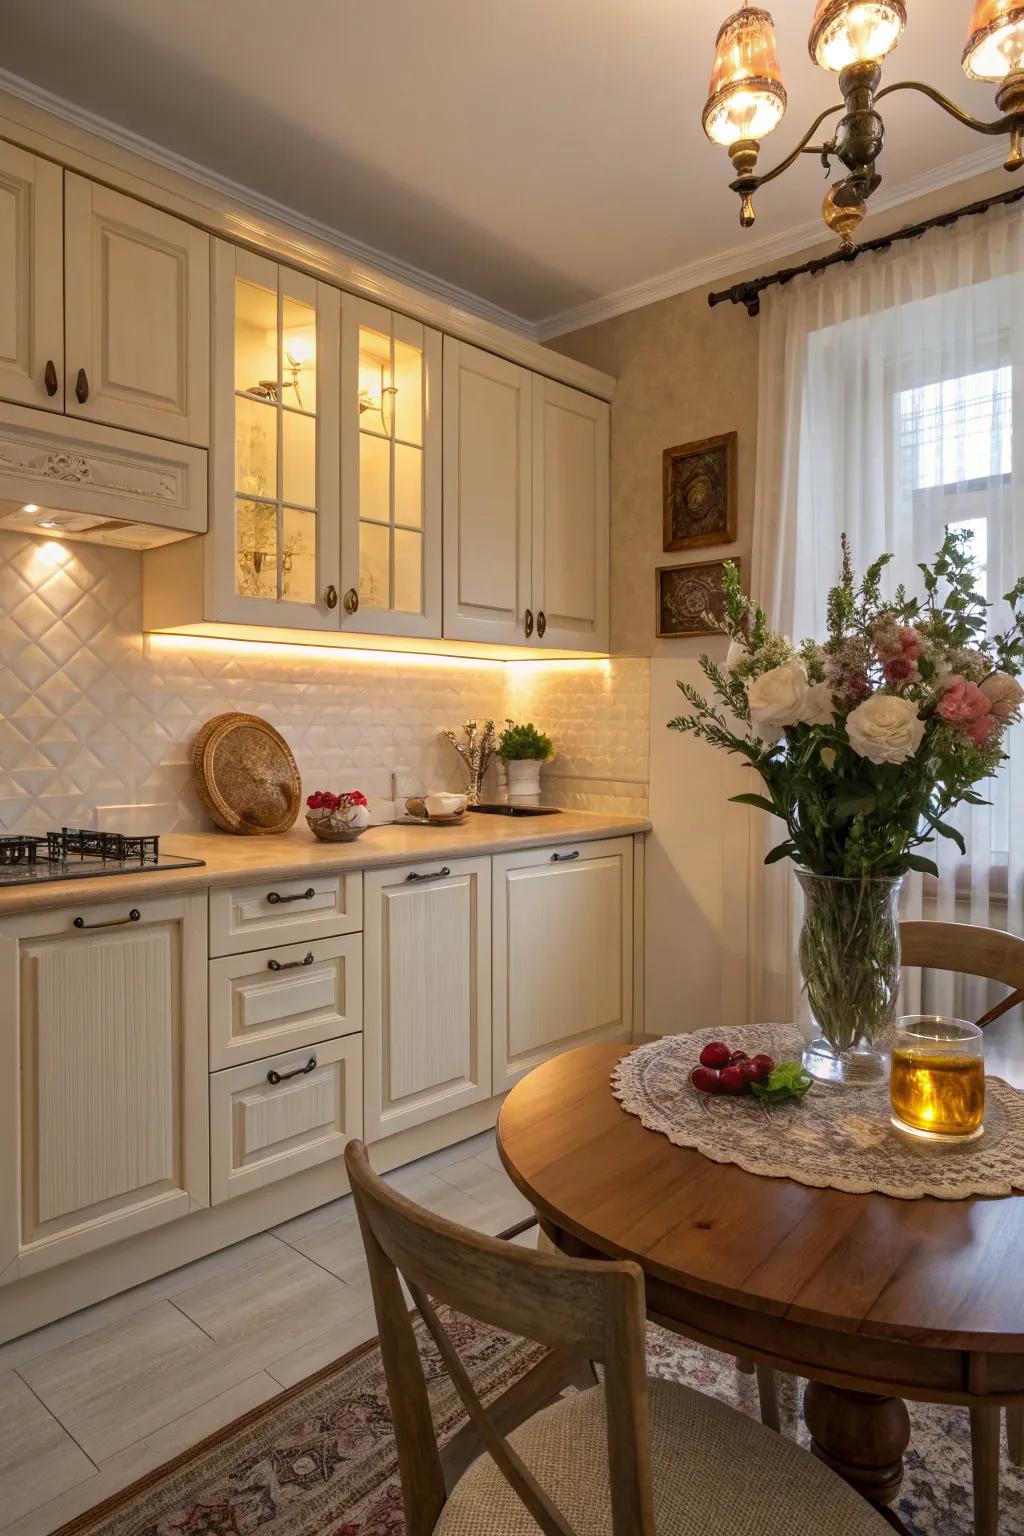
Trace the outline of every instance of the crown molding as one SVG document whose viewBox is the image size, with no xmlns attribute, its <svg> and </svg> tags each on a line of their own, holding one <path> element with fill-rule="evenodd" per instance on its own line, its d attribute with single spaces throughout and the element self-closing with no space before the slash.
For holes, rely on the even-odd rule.
<svg viewBox="0 0 1024 1536">
<path fill-rule="evenodd" d="M 726 286 L 732 277 L 822 245 L 827 239 L 819 220 L 794 227 L 784 233 L 735 246 L 575 306 L 534 324 L 534 338 L 543 342 L 711 283 Z M 984 149 L 903 181 L 891 194 L 872 200 L 871 213 L 882 213 L 902 207 L 916 199 L 999 167 L 1002 159 L 996 145 Z"/>
<path fill-rule="evenodd" d="M 286 225 L 349 258 L 403 284 L 407 284 L 445 303 L 534 341 L 535 325 L 498 305 L 385 252 L 186 157 L 0 67 L 0 90 L 73 126 L 200 185 L 254 213 Z"/>
</svg>

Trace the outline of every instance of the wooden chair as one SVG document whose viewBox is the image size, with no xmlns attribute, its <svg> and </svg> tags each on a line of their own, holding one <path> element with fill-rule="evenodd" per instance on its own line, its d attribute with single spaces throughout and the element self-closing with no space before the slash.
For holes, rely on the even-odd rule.
<svg viewBox="0 0 1024 1536">
<path fill-rule="evenodd" d="M 900 925 L 902 967 L 913 967 L 968 975 L 1002 983 L 1011 989 L 1008 995 L 975 1021 L 982 1029 L 1024 1001 L 1024 939 L 1003 931 L 965 924 L 933 921 L 903 921 Z M 986 1405 L 970 1409 L 974 1490 L 975 1536 L 998 1536 L 999 1474 L 1001 1409 Z M 1017 1405 L 1006 1408 L 1009 1456 L 1016 1465 L 1024 1465 L 1024 1406 Z M 768 1372 L 759 1370 L 758 1379 L 765 1422 L 778 1421 L 775 1385 Z"/>
<path fill-rule="evenodd" d="M 413 1204 L 372 1173 L 363 1144 L 351 1142 L 346 1161 L 365 1246 L 393 1417 L 408 1536 L 537 1536 L 671 1536 L 821 1536 L 886 1536 L 889 1524 L 829 1469 L 791 1442 L 718 1401 L 679 1384 L 645 1378 L 645 1290 L 641 1269 L 630 1262 L 594 1262 L 542 1254 L 468 1231 Z M 433 1304 L 437 1302 L 493 1327 L 533 1340 L 548 1351 L 522 1381 L 485 1408 Z M 401 1274 L 486 1451 L 454 1482 L 445 1480 L 412 1319 L 402 1298 Z M 538 1412 L 574 1358 L 598 1362 L 604 1367 L 604 1384 L 559 1398 Z"/>
</svg>

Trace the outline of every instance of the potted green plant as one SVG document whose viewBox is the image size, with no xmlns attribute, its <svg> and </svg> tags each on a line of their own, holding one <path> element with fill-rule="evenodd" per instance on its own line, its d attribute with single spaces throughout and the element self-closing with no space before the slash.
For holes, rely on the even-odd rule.
<svg viewBox="0 0 1024 1536">
<path fill-rule="evenodd" d="M 519 724 L 507 719 L 497 747 L 497 754 L 507 771 L 508 793 L 510 799 L 539 799 L 540 786 L 539 779 L 540 766 L 554 755 L 553 741 L 531 723 Z"/>
</svg>

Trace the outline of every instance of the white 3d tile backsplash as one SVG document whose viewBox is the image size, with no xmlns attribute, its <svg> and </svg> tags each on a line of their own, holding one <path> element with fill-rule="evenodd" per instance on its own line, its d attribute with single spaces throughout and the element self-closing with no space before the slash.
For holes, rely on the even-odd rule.
<svg viewBox="0 0 1024 1536">
<path fill-rule="evenodd" d="M 648 702 L 647 662 L 517 664 L 346 653 L 334 657 L 285 646 L 266 652 L 255 647 L 141 635 L 141 555 L 84 544 L 55 545 L 15 534 L 0 534 L 0 827 L 9 830 L 96 822 L 112 826 L 144 823 L 150 830 L 196 830 L 210 825 L 191 786 L 190 746 L 199 724 L 218 712 L 237 708 L 266 716 L 290 742 L 306 786 L 358 787 L 383 798 L 394 771 L 401 794 L 442 786 L 462 787 L 465 775 L 439 731 L 468 717 L 531 716 L 557 739 L 560 754 L 548 773 L 544 796 L 556 803 L 627 812 L 646 809 Z"/>
</svg>

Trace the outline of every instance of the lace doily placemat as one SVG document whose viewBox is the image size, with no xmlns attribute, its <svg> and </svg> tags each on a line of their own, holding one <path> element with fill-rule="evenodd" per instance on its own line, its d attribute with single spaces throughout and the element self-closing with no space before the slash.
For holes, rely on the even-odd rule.
<svg viewBox="0 0 1024 1536">
<path fill-rule="evenodd" d="M 1024 1096 L 1000 1078 L 987 1077 L 984 1136 L 963 1145 L 929 1143 L 901 1135 L 890 1123 L 888 1084 L 853 1089 L 815 1083 L 801 1102 L 767 1107 L 751 1096 L 732 1098 L 701 1095 L 688 1080 L 705 1043 L 723 1037 L 721 1030 L 707 1031 L 667 1037 L 638 1048 L 619 1062 L 611 1074 L 612 1093 L 646 1128 L 662 1133 L 675 1145 L 694 1148 L 713 1161 L 736 1164 L 750 1173 L 855 1193 L 876 1192 L 908 1200 L 929 1196 L 953 1201 L 975 1195 L 1002 1196 L 1024 1189 Z M 768 1024 L 730 1030 L 725 1037 L 733 1048 L 770 1054 L 776 1061 L 799 1060 L 804 1041 L 795 1026 Z"/>
</svg>

